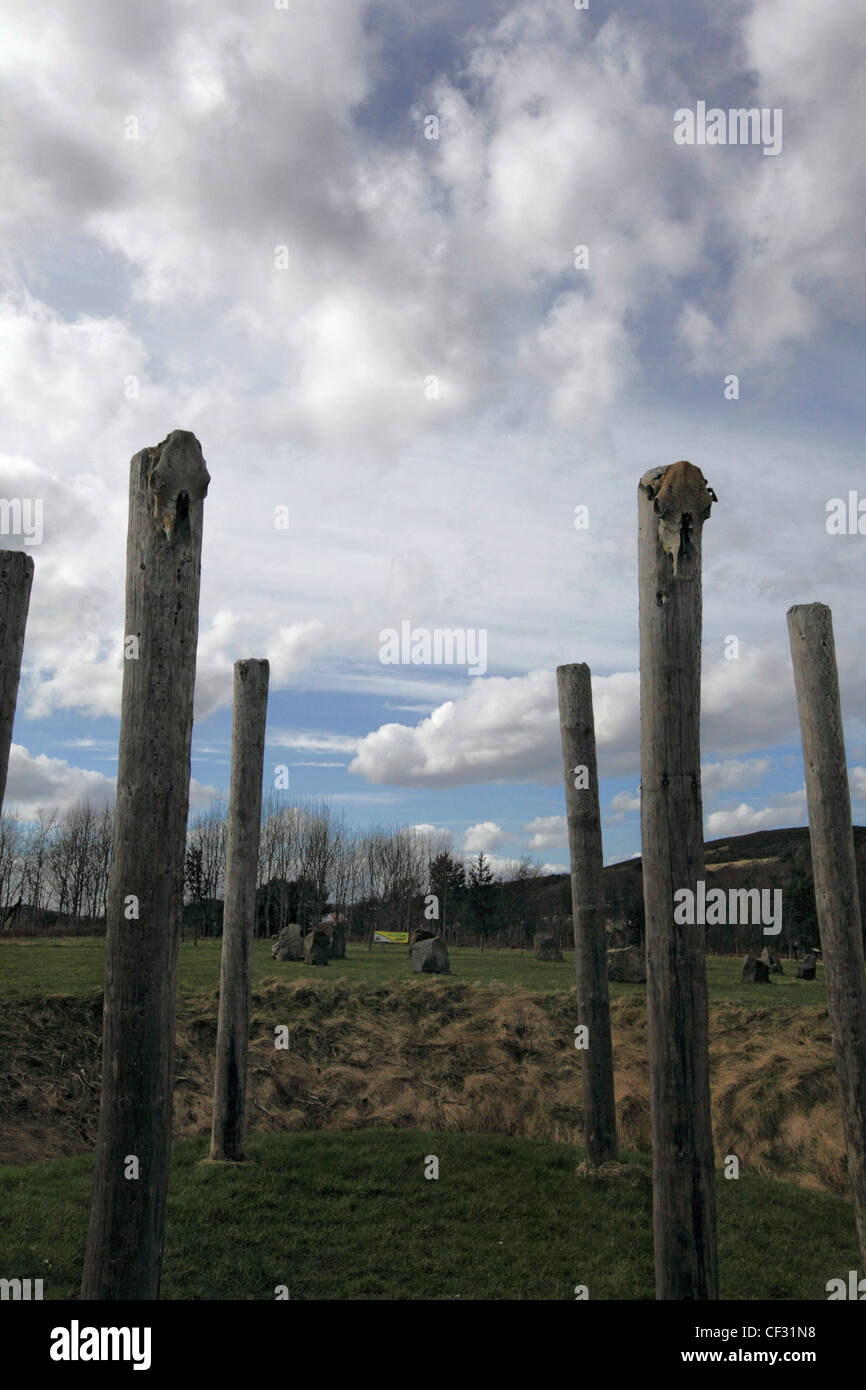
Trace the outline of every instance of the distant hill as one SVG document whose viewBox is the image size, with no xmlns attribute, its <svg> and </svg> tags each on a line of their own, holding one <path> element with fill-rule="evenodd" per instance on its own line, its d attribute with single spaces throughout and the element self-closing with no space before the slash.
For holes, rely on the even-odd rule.
<svg viewBox="0 0 866 1390">
<path fill-rule="evenodd" d="M 788 954 L 794 940 L 810 945 L 817 944 L 818 936 L 814 905 L 809 827 L 765 830 L 713 840 L 705 843 L 705 859 L 708 878 L 717 886 L 725 888 L 778 888 L 782 890 L 783 928 L 779 944 Z M 603 872 L 606 904 L 611 922 L 623 923 L 642 896 L 642 862 L 639 857 L 606 866 Z M 768 943 L 761 931 L 748 928 L 715 927 L 705 928 L 707 949 L 719 953 L 736 952 Z M 861 903 L 866 902 L 866 827 L 854 826 L 855 855 Z M 568 875 L 557 875 L 556 880 L 567 880 Z"/>
</svg>

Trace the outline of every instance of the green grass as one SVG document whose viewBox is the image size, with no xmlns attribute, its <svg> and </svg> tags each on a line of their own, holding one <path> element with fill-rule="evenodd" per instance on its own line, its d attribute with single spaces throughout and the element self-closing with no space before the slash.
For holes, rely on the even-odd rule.
<svg viewBox="0 0 866 1390">
<path fill-rule="evenodd" d="M 19 999 L 58 994 L 81 997 L 103 989 L 104 938 L 66 938 L 40 939 L 16 938 L 0 940 L 0 997 Z M 321 979 L 394 983 L 413 976 L 405 945 L 377 945 L 370 951 L 364 946 L 350 945 L 345 961 L 332 961 L 326 968 L 271 961 L 269 940 L 256 940 L 253 955 L 253 986 L 269 979 L 290 980 L 306 975 Z M 502 983 L 545 992 L 568 989 L 574 985 L 573 952 L 567 952 L 563 962 L 536 962 L 530 949 L 521 955 L 518 950 L 451 948 L 452 975 L 461 982 Z M 708 957 L 707 966 L 711 1001 L 725 1000 L 772 1006 L 795 1003 L 827 1005 L 821 965 L 816 982 L 797 981 L 795 964 L 784 961 L 785 974 L 766 987 L 742 982 L 740 958 Z M 189 940 L 180 944 L 179 987 L 194 993 L 216 989 L 219 983 L 221 941 L 207 938 L 194 945 Z M 643 985 L 611 985 L 612 997 L 643 992 Z"/>
<path fill-rule="evenodd" d="M 653 1299 L 651 1192 L 647 1159 L 606 1179 L 577 1174 L 578 1153 L 566 1145 L 489 1135 L 368 1130 L 336 1134 L 316 1132 L 253 1137 L 247 1144 L 250 1162 L 242 1166 L 201 1164 L 205 1141 L 181 1142 L 174 1147 L 161 1297 L 173 1300 L 273 1300 L 276 1286 L 287 1284 L 291 1300 L 572 1300 L 576 1284 L 586 1284 L 591 1299 Z M 826 1281 L 857 1267 L 857 1243 L 849 1204 L 840 1198 L 748 1176 L 729 1181 L 717 1176 L 722 1297 L 729 1299 L 826 1299 Z M 86 1233 L 93 1160 L 80 1156 L 48 1164 L 0 1169 L 0 1219 L 3 1277 L 43 1277 L 46 1299 L 72 1299 L 78 1290 Z M 432 1153 L 440 1159 L 439 1181 L 424 1179 L 424 1158 Z"/>
</svg>

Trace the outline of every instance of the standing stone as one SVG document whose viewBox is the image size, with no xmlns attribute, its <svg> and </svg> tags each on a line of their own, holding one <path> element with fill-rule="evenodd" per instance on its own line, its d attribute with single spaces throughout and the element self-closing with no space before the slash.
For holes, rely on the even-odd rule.
<svg viewBox="0 0 866 1390">
<path fill-rule="evenodd" d="M 271 949 L 272 959 L 280 962 L 288 960 L 299 961 L 304 961 L 304 938 L 300 926 L 295 923 L 284 925 L 278 937 L 273 943 Z"/>
<path fill-rule="evenodd" d="M 418 941 L 411 949 L 411 954 L 414 973 L 438 973 L 445 974 L 450 973 L 450 963 L 447 948 L 444 941 L 439 937 Z"/>
<path fill-rule="evenodd" d="M 781 962 L 775 951 L 766 945 L 761 953 L 760 959 L 767 965 L 770 974 L 784 974 Z"/>
<path fill-rule="evenodd" d="M 539 933 L 534 936 L 534 951 L 535 959 L 542 961 L 562 962 L 563 958 L 557 939 L 550 935 Z"/>
<path fill-rule="evenodd" d="M 610 948 L 607 953 L 607 964 L 608 980 L 613 982 L 642 983 L 646 982 L 647 977 L 646 972 L 645 955 L 641 949 L 635 946 L 628 946 L 621 948 Z"/>
<path fill-rule="evenodd" d="M 330 950 L 330 934 L 320 927 L 308 933 L 304 940 L 304 959 L 305 963 L 318 966 L 327 966 L 329 962 Z"/>
<path fill-rule="evenodd" d="M 764 958 L 764 952 L 761 957 L 756 958 L 748 954 L 744 959 L 742 971 L 742 979 L 747 982 L 770 983 L 770 966 Z"/>
<path fill-rule="evenodd" d="M 798 964 L 797 973 L 797 978 L 812 981 L 816 979 L 816 972 L 817 958 L 813 952 L 808 952 Z"/>
</svg>

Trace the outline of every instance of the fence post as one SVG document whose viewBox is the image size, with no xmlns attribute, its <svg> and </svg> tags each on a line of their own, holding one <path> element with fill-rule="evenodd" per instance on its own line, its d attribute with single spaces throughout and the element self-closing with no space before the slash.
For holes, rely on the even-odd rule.
<svg viewBox="0 0 866 1390">
<path fill-rule="evenodd" d="M 556 671 L 565 780 L 578 1002 L 578 1022 L 588 1028 L 588 1047 L 581 1050 L 585 1141 L 588 1161 L 595 1165 L 618 1158 L 603 883 L 603 854 L 590 668 L 585 664 L 559 665 Z"/>
<path fill-rule="evenodd" d="M 715 498 L 699 469 L 683 461 L 645 473 L 638 488 L 639 534 L 642 867 L 646 925 L 647 993 L 653 1165 L 656 1299 L 704 1300 L 718 1298 L 718 1277 L 713 1145 L 709 1085 L 707 980 L 701 927 L 674 922 L 674 892 L 684 888 L 696 893 L 696 882 L 704 878 L 704 859 L 700 765 L 701 529 Z"/>
<path fill-rule="evenodd" d="M 22 551 L 0 550 L 0 809 L 4 801 L 13 725 L 17 699 L 28 610 L 35 565 L 32 557 Z"/>
<path fill-rule="evenodd" d="M 211 1159 L 241 1161 L 243 1144 L 251 986 L 252 943 L 255 923 L 265 733 L 269 676 L 269 664 L 266 660 L 250 659 L 235 662 L 230 801 L 228 815 L 226 879 L 211 1148 Z"/>
<path fill-rule="evenodd" d="M 116 813 L 106 919 L 106 961 L 103 1021 L 103 1074 L 92 1203 L 81 1293 L 82 1299 L 153 1299 L 158 1297 L 170 1157 L 177 950 L 182 905 L 197 638 L 203 508 L 209 477 L 198 440 L 189 431 L 175 430 L 158 446 L 143 449 L 131 459 L 126 581 L 126 619 Z"/>
<path fill-rule="evenodd" d="M 822 603 L 792 606 L 787 615 L 803 750 L 816 904 L 851 1188 L 860 1249 L 861 1269 L 866 1271 L 866 983 L 860 905 L 856 871 L 851 808 L 831 610 Z"/>
</svg>

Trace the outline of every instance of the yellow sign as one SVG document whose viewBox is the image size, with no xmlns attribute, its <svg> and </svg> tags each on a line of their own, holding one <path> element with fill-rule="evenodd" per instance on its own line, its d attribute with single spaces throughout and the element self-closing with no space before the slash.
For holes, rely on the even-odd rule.
<svg viewBox="0 0 866 1390">
<path fill-rule="evenodd" d="M 408 932 L 393 932 L 395 931 L 382 932 L 376 931 L 374 938 L 374 942 L 391 943 L 404 943 L 408 942 L 409 936 Z"/>
</svg>

